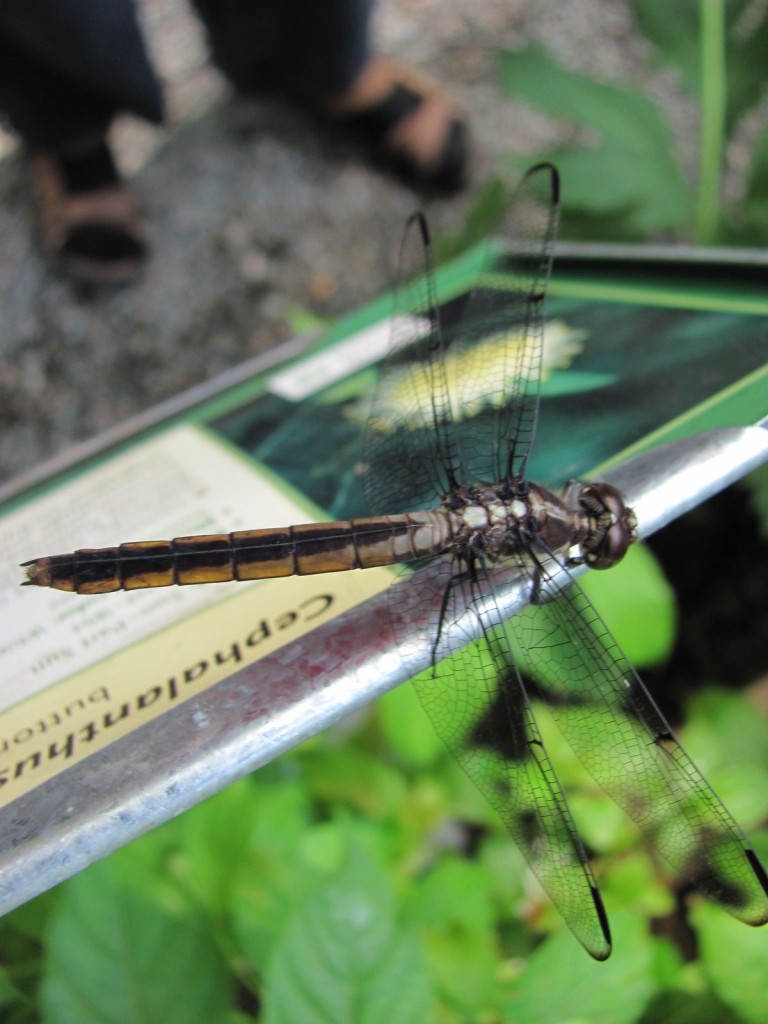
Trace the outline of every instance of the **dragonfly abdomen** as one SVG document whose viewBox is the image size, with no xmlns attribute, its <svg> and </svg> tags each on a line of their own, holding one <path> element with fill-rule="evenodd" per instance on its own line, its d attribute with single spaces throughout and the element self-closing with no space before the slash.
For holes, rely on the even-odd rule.
<svg viewBox="0 0 768 1024">
<path fill-rule="evenodd" d="M 132 542 L 102 549 L 83 549 L 67 554 L 46 557 L 27 563 L 27 583 L 87 595 L 152 587 L 249 580 L 342 571 L 410 561 L 445 549 L 451 538 L 451 523 L 442 511 L 432 510 L 399 515 L 219 534 L 182 537 L 167 541 Z"/>
</svg>

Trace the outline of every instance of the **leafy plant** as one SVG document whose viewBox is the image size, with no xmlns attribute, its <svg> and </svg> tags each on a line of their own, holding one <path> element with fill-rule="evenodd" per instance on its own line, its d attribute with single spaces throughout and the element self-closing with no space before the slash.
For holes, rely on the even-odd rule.
<svg viewBox="0 0 768 1024">
<path fill-rule="evenodd" d="M 699 171 L 696 191 L 691 190 L 675 155 L 672 135 L 660 108 L 636 88 L 604 83 L 566 69 L 538 45 L 500 53 L 501 86 L 511 95 L 577 127 L 577 141 L 539 155 L 558 164 L 564 183 L 564 230 L 571 235 L 607 239 L 637 239 L 667 235 L 691 238 L 702 244 L 727 241 L 764 242 L 768 228 L 768 133 L 765 129 L 754 145 L 740 203 L 723 206 L 722 178 L 727 145 L 746 115 L 760 103 L 768 78 L 764 54 L 768 51 L 768 15 L 749 0 L 685 0 L 662 6 L 655 0 L 633 0 L 636 23 L 656 47 L 658 60 L 677 69 L 683 87 L 698 100 L 700 119 Z"/>
<path fill-rule="evenodd" d="M 700 941 L 700 956 L 686 963 L 678 945 L 653 933 L 651 925 L 675 913 L 675 901 L 660 865 L 652 866 L 631 825 L 593 786 L 556 732 L 547 742 L 595 861 L 615 937 L 616 953 L 605 965 L 589 961 L 529 875 L 514 844 L 440 744 L 411 688 L 405 685 L 379 701 L 355 730 L 325 734 L 14 912 L 0 923 L 0 1013 L 4 1024 L 113 1024 L 188 1021 L 341 1024 L 391 1022 L 555 1022 L 576 1018 L 595 1024 L 630 1024 L 661 1019 L 756 1024 L 764 1019 L 768 988 L 762 964 L 765 937 L 693 898 L 690 920 Z M 737 696 L 710 689 L 696 699 L 683 737 L 747 828 L 768 814 L 768 747 L 765 723 Z M 650 556 L 645 551 L 612 572 L 594 576 L 595 583 L 642 593 L 632 615 L 607 593 L 593 594 L 605 610 L 622 609 L 609 623 L 640 665 L 659 660 L 671 640 L 672 595 Z"/>
</svg>

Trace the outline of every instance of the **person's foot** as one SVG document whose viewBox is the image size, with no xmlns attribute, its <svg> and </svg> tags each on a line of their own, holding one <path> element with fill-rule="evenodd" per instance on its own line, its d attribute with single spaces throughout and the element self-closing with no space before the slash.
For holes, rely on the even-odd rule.
<svg viewBox="0 0 768 1024">
<path fill-rule="evenodd" d="M 372 58 L 365 70 L 345 93 L 325 105 L 324 112 L 329 120 L 363 138 L 367 143 L 375 160 L 410 186 L 433 193 L 450 194 L 463 188 L 467 184 L 469 155 L 467 123 L 456 105 L 436 84 L 379 56 Z"/>
<path fill-rule="evenodd" d="M 107 143 L 99 138 L 61 151 L 39 150 L 30 153 L 29 160 L 38 206 L 39 228 L 44 250 L 70 278 L 80 283 L 91 285 L 124 284 L 135 280 L 142 270 L 147 250 L 137 206 L 128 188 L 120 177 Z"/>
</svg>

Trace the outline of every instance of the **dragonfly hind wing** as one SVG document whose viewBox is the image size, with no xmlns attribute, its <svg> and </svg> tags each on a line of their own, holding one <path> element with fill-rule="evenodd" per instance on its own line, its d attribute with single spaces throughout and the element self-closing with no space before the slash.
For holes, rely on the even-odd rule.
<svg viewBox="0 0 768 1024">
<path fill-rule="evenodd" d="M 680 876 L 743 922 L 757 926 L 768 922 L 768 878 L 749 842 L 713 789 L 681 746 L 654 701 L 583 591 L 563 572 L 548 578 L 542 569 L 541 597 L 553 599 L 529 608 L 515 619 L 515 632 L 525 670 L 533 676 L 536 694 L 549 705 L 552 715 L 574 752 L 603 790 L 635 821 L 652 849 Z"/>
<path fill-rule="evenodd" d="M 608 922 L 598 888 L 566 800 L 544 746 L 531 705 L 513 660 L 499 614 L 485 603 L 482 613 L 475 607 L 475 588 L 465 576 L 457 575 L 438 560 L 420 571 L 421 580 L 430 575 L 437 591 L 446 587 L 440 629 L 432 643 L 433 666 L 416 677 L 414 684 L 422 704 L 442 741 L 474 784 L 495 809 L 548 895 L 580 942 L 597 960 L 605 960 L 612 950 Z M 424 594 L 406 597 L 404 591 L 393 606 L 398 622 L 406 623 L 409 613 L 408 602 L 423 602 Z M 418 642 L 411 634 L 403 636 L 403 644 Z"/>
</svg>

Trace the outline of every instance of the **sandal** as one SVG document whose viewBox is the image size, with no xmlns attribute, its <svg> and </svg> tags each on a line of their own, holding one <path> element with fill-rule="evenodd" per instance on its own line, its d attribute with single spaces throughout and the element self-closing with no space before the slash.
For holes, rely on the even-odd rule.
<svg viewBox="0 0 768 1024">
<path fill-rule="evenodd" d="M 393 83 L 388 93 L 383 98 L 356 109 L 347 104 L 330 108 L 329 120 L 361 139 L 368 149 L 371 159 L 410 187 L 436 195 L 447 195 L 458 192 L 466 186 L 468 180 L 469 134 L 466 122 L 458 113 L 443 118 L 441 146 L 434 157 L 425 159 L 410 143 L 407 131 L 409 121 L 439 98 L 443 107 L 451 103 L 436 86 L 406 70 L 390 65 Z"/>
<path fill-rule="evenodd" d="M 148 252 L 134 198 L 120 178 L 107 144 L 102 140 L 71 155 L 52 151 L 35 151 L 29 158 L 38 205 L 39 225 L 43 248 L 73 280 L 83 284 L 115 285 L 128 283 L 138 278 Z"/>
</svg>

